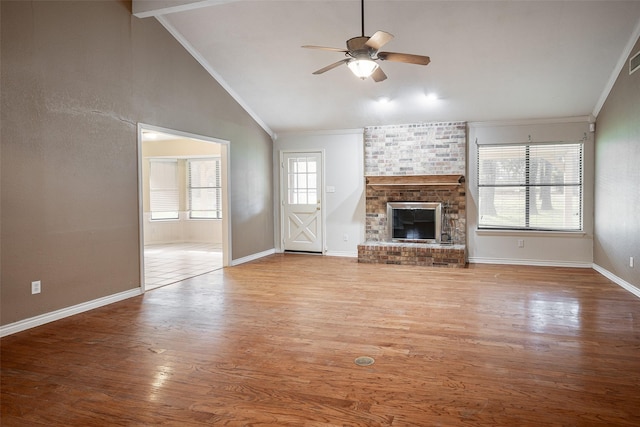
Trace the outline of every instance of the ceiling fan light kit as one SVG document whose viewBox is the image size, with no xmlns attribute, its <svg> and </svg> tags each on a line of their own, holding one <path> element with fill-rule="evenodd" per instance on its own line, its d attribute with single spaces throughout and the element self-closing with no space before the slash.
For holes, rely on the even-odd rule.
<svg viewBox="0 0 640 427">
<path fill-rule="evenodd" d="M 351 71 L 358 77 L 363 80 L 371 76 L 377 68 L 379 68 L 378 64 L 372 60 L 367 58 L 361 59 L 354 59 L 350 60 L 347 64 Z"/>
<path fill-rule="evenodd" d="M 364 80 L 370 76 L 376 82 L 380 82 L 386 79 L 386 75 L 375 61 L 383 60 L 421 65 L 427 65 L 431 62 L 428 56 L 390 52 L 380 52 L 379 49 L 394 38 L 393 35 L 384 31 L 377 31 L 370 37 L 364 35 L 364 0 L 361 1 L 362 35 L 359 37 L 354 37 L 346 41 L 347 49 L 343 49 L 328 47 L 309 45 L 301 46 L 305 48 L 325 50 L 344 53 L 346 58 L 317 70 L 312 74 L 321 74 L 345 63 L 357 77 Z"/>
</svg>

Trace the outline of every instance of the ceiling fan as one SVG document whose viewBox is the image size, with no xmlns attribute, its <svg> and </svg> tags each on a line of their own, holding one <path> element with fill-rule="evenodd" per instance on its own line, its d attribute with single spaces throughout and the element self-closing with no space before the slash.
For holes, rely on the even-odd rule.
<svg viewBox="0 0 640 427">
<path fill-rule="evenodd" d="M 428 56 L 391 52 L 380 52 L 379 49 L 394 38 L 393 34 L 383 31 L 377 31 L 371 36 L 365 36 L 364 27 L 364 0 L 361 0 L 361 36 L 352 38 L 346 41 L 347 49 L 308 45 L 301 46 L 304 48 L 316 49 L 340 52 L 344 53 L 346 58 L 329 65 L 318 70 L 312 73 L 315 75 L 324 73 L 346 63 L 347 65 L 355 75 L 363 80 L 371 76 L 375 82 L 380 82 L 386 79 L 386 75 L 375 61 L 382 60 L 420 65 L 427 65 L 431 62 Z"/>
</svg>

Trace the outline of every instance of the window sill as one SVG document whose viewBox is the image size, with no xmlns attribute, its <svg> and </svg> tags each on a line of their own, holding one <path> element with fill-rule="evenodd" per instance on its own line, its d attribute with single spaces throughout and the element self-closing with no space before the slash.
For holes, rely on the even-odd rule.
<svg viewBox="0 0 640 427">
<path fill-rule="evenodd" d="M 584 237 L 588 234 L 584 231 L 552 231 L 530 230 L 493 229 L 477 229 L 475 230 L 477 235 L 488 236 L 524 236 L 547 237 L 567 237 L 574 238 L 572 237 L 580 238 Z"/>
</svg>

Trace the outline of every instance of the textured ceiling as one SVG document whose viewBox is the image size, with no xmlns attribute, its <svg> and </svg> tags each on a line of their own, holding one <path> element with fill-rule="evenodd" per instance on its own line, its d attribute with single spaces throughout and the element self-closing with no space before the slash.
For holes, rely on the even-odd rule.
<svg viewBox="0 0 640 427">
<path fill-rule="evenodd" d="M 521 120 L 584 116 L 597 112 L 620 62 L 640 32 L 640 1 L 409 1 L 393 0 L 365 2 L 365 34 L 370 35 L 380 29 L 396 36 L 383 50 L 431 56 L 432 63 L 427 66 L 380 62 L 389 79 L 379 83 L 357 79 L 344 65 L 321 75 L 312 75 L 313 71 L 343 58 L 343 53 L 300 48 L 306 44 L 343 48 L 347 39 L 360 35 L 360 2 L 356 0 L 314 1 L 224 1 L 164 0 L 157 5 L 188 4 L 182 7 L 152 9 L 137 16 L 155 16 L 239 101 L 271 133 L 361 128 L 365 126 L 438 121 L 490 121 Z M 429 102 L 424 95 L 433 92 L 439 96 L 438 100 Z M 382 96 L 390 100 L 386 103 L 377 102 Z"/>
</svg>

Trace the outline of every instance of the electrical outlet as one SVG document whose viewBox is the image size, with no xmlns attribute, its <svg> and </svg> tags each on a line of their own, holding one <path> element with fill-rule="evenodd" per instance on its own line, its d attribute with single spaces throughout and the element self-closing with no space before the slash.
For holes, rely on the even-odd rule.
<svg viewBox="0 0 640 427">
<path fill-rule="evenodd" d="M 517 244 L 518 248 L 523 248 L 524 246 L 524 240 L 522 239 L 518 239 Z"/>
<path fill-rule="evenodd" d="M 41 291 L 41 281 L 37 280 L 39 281 L 32 281 L 31 284 L 31 290 L 32 294 L 39 294 Z"/>
<path fill-rule="evenodd" d="M 630 257 L 629 260 L 629 267 L 632 268 L 634 267 L 634 257 Z"/>
<path fill-rule="evenodd" d="M 344 234 L 343 237 L 343 241 L 346 241 L 344 242 L 348 241 L 349 236 L 347 235 L 349 234 Z"/>
</svg>

